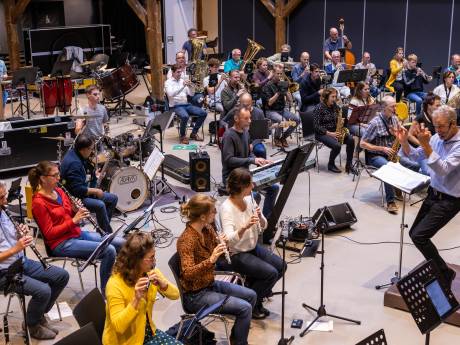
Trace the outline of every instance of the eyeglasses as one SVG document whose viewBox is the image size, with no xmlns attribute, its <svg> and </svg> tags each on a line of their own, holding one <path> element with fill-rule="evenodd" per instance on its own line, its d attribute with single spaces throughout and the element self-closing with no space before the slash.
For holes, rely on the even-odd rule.
<svg viewBox="0 0 460 345">
<path fill-rule="evenodd" d="M 57 178 L 60 177 L 60 173 L 59 172 L 54 174 L 44 175 L 44 176 Z"/>
<path fill-rule="evenodd" d="M 432 126 L 436 129 L 441 129 L 450 128 L 452 124 L 453 123 L 449 123 L 447 126 L 446 124 L 440 125 L 434 125 Z"/>
</svg>

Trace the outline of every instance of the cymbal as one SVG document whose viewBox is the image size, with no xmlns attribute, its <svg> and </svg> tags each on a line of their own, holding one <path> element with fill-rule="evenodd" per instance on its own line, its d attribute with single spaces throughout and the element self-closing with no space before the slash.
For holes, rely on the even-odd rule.
<svg viewBox="0 0 460 345">
<path fill-rule="evenodd" d="M 71 118 L 76 119 L 90 119 L 97 118 L 97 116 L 95 115 L 72 115 Z"/>
<path fill-rule="evenodd" d="M 89 61 L 86 61 L 80 64 L 80 66 L 87 66 L 97 63 L 97 61 L 87 60 Z"/>
<path fill-rule="evenodd" d="M 50 137 L 47 136 L 43 137 L 40 138 L 44 139 L 60 141 L 73 140 L 73 138 L 66 138 L 62 136 Z"/>
</svg>

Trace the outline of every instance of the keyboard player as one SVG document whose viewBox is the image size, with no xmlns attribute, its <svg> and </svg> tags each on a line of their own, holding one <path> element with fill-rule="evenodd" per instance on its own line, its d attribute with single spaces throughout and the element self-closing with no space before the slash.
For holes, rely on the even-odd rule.
<svg viewBox="0 0 460 345">
<path fill-rule="evenodd" d="M 263 158 L 255 157 L 251 151 L 249 133 L 249 128 L 251 121 L 251 113 L 249 109 L 239 105 L 234 115 L 234 123 L 232 127 L 226 131 L 223 137 L 222 158 L 222 175 L 223 183 L 225 186 L 227 178 L 232 170 L 242 167 L 248 169 L 251 164 L 259 166 L 264 166 L 273 162 Z M 273 184 L 263 189 L 265 196 L 262 213 L 268 219 L 274 206 L 279 189 L 279 185 Z M 254 196 L 258 203 L 261 199 L 260 193 L 255 192 Z"/>
</svg>

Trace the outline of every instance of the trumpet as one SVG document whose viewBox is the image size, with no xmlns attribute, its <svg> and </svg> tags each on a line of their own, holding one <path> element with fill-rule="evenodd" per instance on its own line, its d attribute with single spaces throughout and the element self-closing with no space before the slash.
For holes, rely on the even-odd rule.
<svg viewBox="0 0 460 345">
<path fill-rule="evenodd" d="M 15 228 L 17 235 L 18 240 L 23 237 L 27 235 L 27 233 L 25 233 L 21 230 L 20 225 L 12 216 L 10 212 L 5 208 L 3 206 L 3 210 L 12 223 Z M 32 242 L 29 246 L 29 247 L 34 253 L 35 254 L 45 270 L 48 270 L 51 266 L 42 256 L 36 247 Z"/>
<path fill-rule="evenodd" d="M 77 198 L 70 194 L 70 192 L 60 183 L 58 183 L 58 187 L 60 187 L 69 199 L 72 205 L 74 212 L 78 212 L 78 210 L 84 208 L 84 207 L 80 199 Z M 99 233 L 102 237 L 106 236 L 107 234 L 98 224 L 96 220 L 90 215 L 88 215 L 86 219 L 92 224 L 95 229 L 95 231 Z"/>
<path fill-rule="evenodd" d="M 417 74 L 423 75 L 422 76 L 423 78 L 429 82 L 434 78 L 430 75 L 428 75 L 419 67 L 417 67 Z"/>
</svg>

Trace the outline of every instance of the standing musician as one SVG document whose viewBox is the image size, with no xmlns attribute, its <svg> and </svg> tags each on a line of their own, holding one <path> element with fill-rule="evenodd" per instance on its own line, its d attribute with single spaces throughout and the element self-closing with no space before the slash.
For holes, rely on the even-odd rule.
<svg viewBox="0 0 460 345">
<path fill-rule="evenodd" d="M 165 81 L 164 90 L 169 102 L 169 107 L 180 118 L 180 144 L 188 144 L 189 140 L 186 136 L 186 130 L 188 121 L 190 116 L 194 116 L 195 120 L 194 126 L 190 135 L 190 140 L 201 141 L 205 140 L 197 134 L 205 120 L 207 115 L 206 111 L 199 107 L 188 102 L 187 96 L 193 96 L 195 92 L 194 89 L 194 85 L 188 80 L 184 80 L 181 76 L 184 70 L 178 64 L 171 67 L 173 77 Z"/>
<path fill-rule="evenodd" d="M 60 166 L 60 173 L 64 187 L 74 196 L 82 200 L 83 204 L 87 210 L 96 214 L 98 225 L 107 233 L 112 233 L 110 222 L 118 201 L 118 196 L 112 193 L 106 192 L 97 187 L 96 168 L 90 158 L 94 151 L 95 145 L 94 141 L 91 137 L 84 135 L 80 135 L 75 139 L 74 147 L 65 154 Z"/>
<path fill-rule="evenodd" d="M 28 172 L 28 178 L 33 191 L 32 212 L 35 220 L 43 236 L 45 244 L 49 248 L 52 255 L 60 257 L 68 257 L 84 259 L 88 259 L 97 247 L 101 241 L 101 235 L 95 232 L 82 231 L 78 224 L 86 218 L 90 217 L 88 210 L 73 203 L 62 189 L 57 187 L 60 175 L 57 165 L 48 161 L 42 161 Z M 120 249 L 124 240 L 116 237 L 101 253 L 98 258 L 101 262 L 100 268 L 101 290 L 105 295 L 105 288 L 111 272 L 112 266 L 115 260 L 116 251 Z"/>
<path fill-rule="evenodd" d="M 272 162 L 263 158 L 257 157 L 251 152 L 249 132 L 248 130 L 251 122 L 251 111 L 241 106 L 237 108 L 234 117 L 234 125 L 224 133 L 222 153 L 222 179 L 224 186 L 232 170 L 241 167 L 248 169 L 251 164 L 262 166 L 272 163 Z M 279 189 L 278 184 L 274 184 L 265 188 L 265 200 L 262 213 L 268 219 L 273 209 Z M 256 198 L 260 199 L 260 195 L 256 195 Z"/>
<path fill-rule="evenodd" d="M 396 102 L 392 96 L 386 96 L 381 100 L 384 106 L 383 110 L 379 115 L 374 117 L 369 123 L 364 134 L 361 139 L 361 148 L 367 150 L 366 161 L 374 167 L 379 168 L 389 162 L 389 157 L 397 155 L 398 148 L 395 144 L 394 129 L 398 124 L 395 112 Z M 398 213 L 398 207 L 395 201 L 395 190 L 391 185 L 384 183 L 385 192 L 388 212 L 394 214 Z M 419 165 L 405 158 L 401 157 L 399 163 L 408 168 L 415 171 L 419 170 Z"/>
<path fill-rule="evenodd" d="M 228 300 L 223 304 L 219 311 L 224 314 L 235 315 L 235 322 L 230 335 L 231 344 L 240 345 L 247 345 L 251 319 L 252 311 L 256 301 L 256 293 L 252 290 L 245 287 L 228 282 L 215 280 L 214 273 L 217 260 L 227 251 L 226 244 L 227 240 L 225 235 L 217 235 L 215 225 L 216 210 L 215 199 L 207 195 L 201 194 L 196 194 L 187 202 L 181 205 L 181 215 L 187 218 L 186 227 L 177 242 L 177 252 L 180 258 L 180 283 L 184 291 L 183 302 L 189 311 L 196 312 L 204 306 L 208 306 L 218 302 L 229 296 Z"/>
<path fill-rule="evenodd" d="M 450 105 L 455 99 L 459 97 L 460 89 L 455 83 L 456 77 L 455 72 L 449 71 L 443 72 L 443 83 L 437 86 L 432 92 L 437 95 L 441 98 L 441 103 L 444 105 Z"/>
<path fill-rule="evenodd" d="M 451 58 L 451 65 L 445 70 L 451 71 L 455 73 L 455 84 L 460 87 L 460 54 L 453 54 Z"/>
<path fill-rule="evenodd" d="M 353 153 L 355 144 L 352 136 L 348 133 L 343 136 L 343 143 L 339 142 L 342 132 L 338 127 L 338 116 L 342 117 L 342 110 L 337 104 L 337 90 L 333 88 L 324 89 L 321 95 L 321 102 L 315 108 L 313 112 L 314 120 L 314 128 L 316 140 L 321 142 L 331 149 L 328 165 L 328 170 L 335 173 L 339 173 L 343 172 L 335 165 L 335 159 L 340 153 L 342 144 L 346 144 L 346 153 L 347 157 L 345 170 L 347 174 L 351 172 L 351 173 L 355 174 L 356 172 L 352 166 Z"/>
<path fill-rule="evenodd" d="M 231 59 L 225 61 L 224 66 L 224 73 L 228 73 L 233 70 L 239 70 L 242 63 L 241 56 L 241 50 L 237 48 L 235 48 L 234 50 L 233 48 L 231 55 Z"/>
<path fill-rule="evenodd" d="M 88 102 L 88 105 L 79 109 L 79 115 L 90 116 L 90 118 L 82 120 L 82 119 L 77 120 L 75 128 L 76 134 L 84 134 L 89 136 L 94 139 L 97 139 L 103 136 L 108 130 L 108 125 L 109 119 L 106 107 L 100 104 L 101 90 L 97 85 L 89 85 L 85 91 Z"/>
<path fill-rule="evenodd" d="M 318 64 L 314 63 L 310 65 L 310 73 L 308 73 L 305 79 L 301 82 L 300 86 L 301 104 L 302 104 L 301 109 L 302 112 L 306 112 L 312 114 L 314 109 L 320 102 L 320 98 L 323 92 L 321 85 L 320 68 Z"/>
<path fill-rule="evenodd" d="M 16 286 L 14 292 L 32 297 L 28 305 L 26 315 L 25 315 L 28 328 L 31 337 L 41 340 L 50 339 L 54 339 L 58 333 L 57 329 L 48 323 L 45 317 L 45 313 L 49 312 L 58 297 L 67 284 L 69 279 L 69 273 L 63 269 L 53 266 L 45 270 L 42 264 L 25 256 L 23 251 L 33 243 L 33 238 L 29 233 L 28 227 L 24 224 L 19 224 L 17 229 L 3 209 L 7 206 L 7 188 L 4 182 L 0 180 L 0 290 L 4 290 L 6 282 L 6 274 L 9 266 L 19 259 L 22 260 L 24 269 L 23 278 L 23 288 Z"/>
<path fill-rule="evenodd" d="M 357 107 L 365 106 L 375 104 L 375 100 L 370 94 L 370 85 L 366 82 L 359 82 L 355 89 L 355 93 L 351 100 L 349 104 L 349 115 L 351 115 L 353 109 Z M 352 135 L 357 136 L 363 136 L 367 124 L 361 123 L 363 124 L 358 124 L 348 125 L 347 127 Z"/>
<path fill-rule="evenodd" d="M 186 52 L 189 60 L 192 55 L 192 40 L 197 38 L 197 29 L 195 28 L 190 28 L 187 32 L 188 40 L 184 42 L 183 47 L 182 45 L 182 50 Z M 200 55 L 200 59 L 203 59 L 206 54 L 206 51 L 207 47 L 205 43 L 204 45 L 202 54 Z"/>
<path fill-rule="evenodd" d="M 454 109 L 445 105 L 438 108 L 432 115 L 433 123 L 437 133 L 433 137 L 429 130 L 422 125 L 415 124 L 414 134 L 420 143 L 420 147 L 416 149 L 411 147 L 408 142 L 408 132 L 401 127 L 395 132 L 401 144 L 401 154 L 414 161 L 426 159 L 431 180 L 428 195 L 420 208 L 409 233 L 414 244 L 427 260 L 433 260 L 443 276 L 445 284 L 449 288 L 456 275 L 454 270 L 449 268 L 430 239 L 449 222 L 460 211 L 460 181 L 458 177 L 458 171 L 460 163 L 460 137 L 459 130 L 456 124 L 456 114 Z"/>
<path fill-rule="evenodd" d="M 331 53 L 332 60 L 330 64 L 328 64 L 325 68 L 326 73 L 331 76 L 333 81 L 331 85 L 333 87 L 338 91 L 341 98 L 348 98 L 351 92 L 349 87 L 344 84 L 346 83 L 337 83 L 338 73 L 341 71 L 346 69 L 346 64 L 341 63 L 341 59 L 340 52 L 336 50 Z"/>
<path fill-rule="evenodd" d="M 332 60 L 332 52 L 342 48 L 352 49 L 352 43 L 345 34 L 343 37 L 339 36 L 339 32 L 338 32 L 337 28 L 333 27 L 329 31 L 329 38 L 326 39 L 323 46 L 324 58 L 328 62 Z"/>
<path fill-rule="evenodd" d="M 2 94 L 0 96 L 0 102 L 1 100 L 3 105 L 2 109 L 2 113 L 0 113 L 0 119 L 3 119 L 7 100 L 8 96 L 8 94 L 6 90 L 3 90 Z M 8 78 L 6 65 L 4 61 L 0 59 L 0 83 L 3 79 Z"/>
<path fill-rule="evenodd" d="M 253 309 L 253 319 L 263 319 L 271 313 L 262 305 L 263 299 L 272 295 L 272 288 L 282 276 L 283 270 L 283 262 L 280 257 L 272 253 L 267 248 L 257 243 L 260 233 L 267 228 L 267 221 L 251 195 L 253 187 L 251 174 L 247 169 L 237 168 L 232 171 L 227 180 L 227 190 L 230 196 L 222 203 L 219 213 L 223 230 L 228 239 L 228 244 L 232 262 L 231 266 L 233 270 L 246 276 L 249 287 L 257 293 L 257 301 Z M 288 268 L 284 262 L 284 271 Z"/>
<path fill-rule="evenodd" d="M 156 328 L 152 318 L 152 314 L 158 293 L 167 299 L 175 300 L 179 299 L 179 291 L 175 285 L 168 281 L 160 270 L 156 267 L 154 240 L 150 234 L 142 232 L 135 232 L 130 235 L 118 254 L 113 269 L 113 273 L 107 284 L 106 291 L 107 300 L 105 325 L 103 335 L 103 344 L 127 345 L 132 344 L 157 345 L 176 345 L 183 344 L 166 333 Z"/>
<path fill-rule="evenodd" d="M 385 86 L 390 92 L 395 92 L 396 96 L 396 102 L 400 102 L 404 90 L 403 77 L 403 69 L 406 62 L 404 58 L 404 49 L 401 47 L 397 47 L 395 54 L 389 64 L 390 70 L 390 74 L 386 83 Z"/>
<path fill-rule="evenodd" d="M 229 111 L 237 105 L 238 98 L 244 93 L 247 92 L 244 87 L 244 84 L 240 80 L 240 76 L 241 72 L 235 69 L 229 72 L 229 78 L 227 86 L 222 90 L 221 95 L 221 99 L 224 111 L 224 114 L 228 113 Z"/>
<path fill-rule="evenodd" d="M 284 45 L 281 45 L 281 52 L 275 54 L 267 58 L 268 62 L 271 64 L 277 63 L 282 62 L 280 63 L 287 62 L 291 62 L 293 61 L 292 57 L 289 56 L 291 49 L 290 45 L 286 44 L 282 44 Z"/>
<path fill-rule="evenodd" d="M 410 54 L 407 59 L 407 63 L 406 67 L 403 72 L 404 93 L 405 93 L 407 99 L 416 103 L 416 114 L 420 115 L 423 101 L 426 95 L 423 85 L 429 83 L 432 79 L 432 77 L 425 74 L 425 72 L 419 67 L 417 67 L 417 63 L 418 59 L 415 54 Z"/>
<path fill-rule="evenodd" d="M 207 105 L 211 108 L 215 108 L 217 112 L 223 113 L 224 111 L 223 106 L 221 100 L 221 94 L 223 90 L 227 84 L 227 78 L 223 75 L 219 73 L 219 69 L 220 63 L 218 59 L 212 58 L 208 60 L 209 71 L 209 75 L 205 77 L 203 81 L 203 85 L 207 92 Z M 215 76 L 217 79 L 217 84 L 214 86 L 210 86 L 210 80 L 211 76 Z"/>
<path fill-rule="evenodd" d="M 274 76 L 265 86 L 262 90 L 262 94 L 263 104 L 266 110 L 266 117 L 275 123 L 279 123 L 284 120 L 294 121 L 297 125 L 291 126 L 283 133 L 283 128 L 277 128 L 275 131 L 275 137 L 274 142 L 276 146 L 286 148 L 290 146 L 287 142 L 287 138 L 295 129 L 300 122 L 299 116 L 290 112 L 290 111 L 286 109 L 287 103 L 292 105 L 293 99 L 291 94 L 288 90 L 288 81 L 280 79 L 284 78 L 284 72 L 279 68 L 274 69 Z"/>
</svg>

